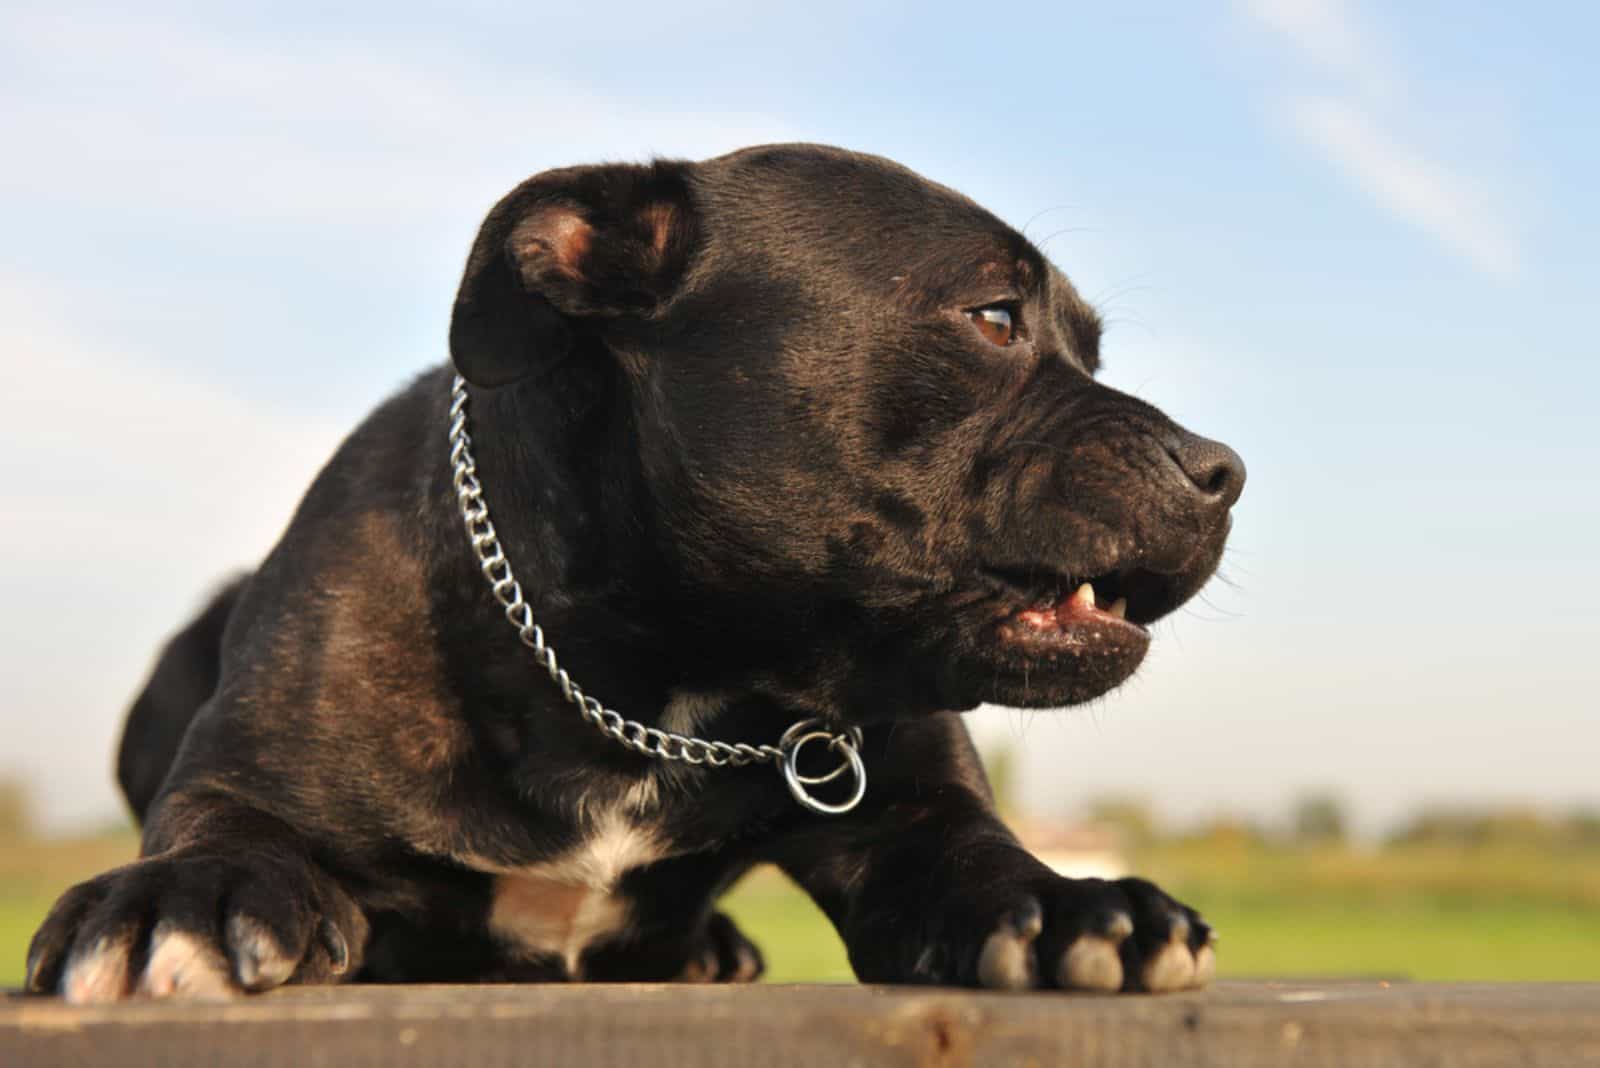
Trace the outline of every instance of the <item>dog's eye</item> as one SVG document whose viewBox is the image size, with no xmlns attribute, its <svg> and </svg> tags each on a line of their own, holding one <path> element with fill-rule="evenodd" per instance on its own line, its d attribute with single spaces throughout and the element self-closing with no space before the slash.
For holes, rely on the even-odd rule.
<svg viewBox="0 0 1600 1068">
<path fill-rule="evenodd" d="M 991 343 L 1001 347 L 1009 346 L 1015 338 L 1014 318 L 1010 309 L 1003 306 L 989 306 L 968 311 L 968 316 L 981 334 Z"/>
</svg>

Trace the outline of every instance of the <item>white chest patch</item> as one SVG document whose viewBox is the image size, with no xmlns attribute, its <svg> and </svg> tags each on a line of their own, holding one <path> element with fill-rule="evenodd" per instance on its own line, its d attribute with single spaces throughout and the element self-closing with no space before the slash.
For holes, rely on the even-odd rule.
<svg viewBox="0 0 1600 1068">
<path fill-rule="evenodd" d="M 629 902 L 615 890 L 623 873 L 662 858 L 666 852 L 652 830 L 630 823 L 624 809 L 613 809 L 598 818 L 589 837 L 568 853 L 549 862 L 497 873 L 488 926 L 501 939 L 534 955 L 554 954 L 564 961 L 572 978 L 581 978 L 581 956 L 586 947 L 622 929 L 628 921 Z"/>
</svg>

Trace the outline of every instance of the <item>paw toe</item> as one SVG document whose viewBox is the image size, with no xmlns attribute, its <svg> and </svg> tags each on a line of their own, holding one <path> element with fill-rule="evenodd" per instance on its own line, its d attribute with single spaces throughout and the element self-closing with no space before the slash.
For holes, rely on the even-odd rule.
<svg viewBox="0 0 1600 1068">
<path fill-rule="evenodd" d="M 216 1000 L 227 999 L 236 993 L 225 959 L 219 949 L 203 937 L 162 924 L 152 933 L 150 954 L 137 988 L 138 994 L 151 997 L 167 997 L 177 995 L 195 999 Z"/>
<path fill-rule="evenodd" d="M 1094 934 L 1083 934 L 1073 941 L 1061 958 L 1057 973 L 1057 984 L 1065 989 L 1110 992 L 1120 990 L 1123 984 L 1124 972 L 1117 941 L 1104 935 Z"/>
<path fill-rule="evenodd" d="M 234 914 L 227 922 L 226 934 L 229 954 L 233 963 L 234 974 L 240 986 L 247 990 L 256 991 L 270 989 L 288 982 L 298 963 L 297 956 L 286 951 L 280 941 L 264 924 L 246 914 Z"/>
<path fill-rule="evenodd" d="M 1151 992 L 1165 992 L 1184 989 L 1194 984 L 1196 961 L 1185 941 L 1174 939 L 1162 945 L 1144 965 L 1141 974 L 1142 987 Z"/>
<path fill-rule="evenodd" d="M 62 996 L 69 1004 L 88 1004 L 119 1000 L 129 997 L 130 983 L 129 968 L 133 943 L 132 932 L 122 935 L 101 937 L 69 956 L 61 979 L 60 990 Z"/>
<path fill-rule="evenodd" d="M 1215 938 L 1203 924 L 1193 933 L 1188 925 L 1174 924 L 1173 936 L 1150 957 L 1141 972 L 1141 979 L 1145 989 L 1153 993 L 1202 988 L 1214 981 L 1216 971 Z"/>
<path fill-rule="evenodd" d="M 1104 918 L 1100 926 L 1105 936 L 1119 944 L 1134 932 L 1135 926 L 1132 917 L 1126 912 L 1118 911 Z"/>
<path fill-rule="evenodd" d="M 679 974 L 678 981 L 689 983 L 709 983 L 717 979 L 719 965 L 718 956 L 714 947 L 707 947 L 697 955 L 691 958 Z"/>
<path fill-rule="evenodd" d="M 1006 990 L 1028 989 L 1037 985 L 1037 967 L 1035 961 L 1034 942 L 1043 929 L 1043 912 L 1036 901 L 1013 911 L 986 939 L 980 951 L 977 969 L 978 982 L 983 988 Z"/>
<path fill-rule="evenodd" d="M 1010 930 L 999 930 L 990 935 L 982 947 L 978 967 L 979 984 L 985 988 L 1014 990 L 1031 988 L 1034 984 L 1031 945 Z"/>
<path fill-rule="evenodd" d="M 1195 954 L 1195 965 L 1193 986 L 1202 987 L 1209 985 L 1215 978 L 1216 966 L 1216 956 L 1213 944 L 1208 944 L 1201 947 Z"/>
<path fill-rule="evenodd" d="M 705 933 L 706 944 L 697 955 L 692 956 L 680 976 L 680 981 L 706 982 L 750 983 L 759 978 L 764 973 L 764 961 L 758 948 L 748 940 L 726 914 L 719 912 L 712 914 Z"/>
<path fill-rule="evenodd" d="M 733 973 L 728 977 L 730 982 L 739 983 L 753 982 L 760 977 L 764 970 L 764 963 L 752 944 L 739 945 L 735 952 L 735 965 Z"/>
<path fill-rule="evenodd" d="M 327 953 L 329 971 L 335 976 L 343 976 L 350 968 L 350 954 L 349 943 L 341 929 L 330 918 L 324 918 L 319 926 L 318 935 L 322 947 Z"/>
</svg>

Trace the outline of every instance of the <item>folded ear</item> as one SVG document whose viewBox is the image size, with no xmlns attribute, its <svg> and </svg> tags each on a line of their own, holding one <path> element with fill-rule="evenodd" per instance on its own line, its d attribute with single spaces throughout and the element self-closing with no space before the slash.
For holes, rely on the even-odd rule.
<svg viewBox="0 0 1600 1068">
<path fill-rule="evenodd" d="M 687 184 L 687 163 L 659 162 L 649 165 L 611 165 L 550 171 L 528 180 L 497 204 L 483 223 L 469 258 L 453 311 L 450 333 L 451 358 L 460 374 L 475 385 L 490 387 L 509 383 L 567 356 L 584 323 L 628 316 L 647 317 L 657 312 L 676 292 L 694 248 L 697 228 Z"/>
</svg>

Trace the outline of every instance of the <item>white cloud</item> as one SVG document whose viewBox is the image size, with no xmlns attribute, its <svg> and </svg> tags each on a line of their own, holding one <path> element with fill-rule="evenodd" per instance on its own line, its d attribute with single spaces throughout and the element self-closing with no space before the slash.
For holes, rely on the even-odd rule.
<svg viewBox="0 0 1600 1068">
<path fill-rule="evenodd" d="M 400 224 L 443 200 L 458 204 L 463 190 L 481 189 L 490 198 L 536 170 L 584 159 L 638 159 L 656 154 L 706 157 L 756 142 L 797 139 L 799 132 L 771 116 L 736 109 L 676 113 L 612 97 L 540 73 L 535 66 L 509 74 L 453 59 L 447 54 L 360 53 L 343 44 L 306 44 L 289 53 L 259 39 L 209 34 L 186 26 L 106 16 L 94 19 L 15 16 L 5 30 L 32 83 L 59 89 L 16 96 L 0 114 L 0 140 L 30 148 L 0 174 L 0 190 L 125 200 L 138 208 L 135 218 L 166 210 L 224 214 L 231 220 L 272 220 L 321 225 Z M 182 101 L 178 106 L 153 106 L 154 101 Z"/>
<path fill-rule="evenodd" d="M 1241 7 L 1254 19 L 1282 36 L 1304 55 L 1330 73 L 1345 77 L 1373 95 L 1381 95 L 1390 89 L 1392 82 L 1376 41 L 1360 27 L 1342 0 L 1242 0 Z"/>
<path fill-rule="evenodd" d="M 1331 92 L 1289 94 L 1280 104 L 1292 132 L 1393 215 L 1425 231 L 1482 272 L 1505 281 L 1521 275 L 1524 261 L 1519 237 L 1503 206 L 1488 194 L 1485 181 L 1469 169 L 1442 161 L 1413 123 L 1407 130 L 1403 110 L 1393 103 L 1405 81 L 1376 38 L 1362 26 L 1349 5 L 1339 0 L 1241 0 L 1240 10 L 1323 71 L 1334 84 Z"/>
<path fill-rule="evenodd" d="M 1391 213 L 1427 231 L 1489 275 L 1511 280 L 1521 273 L 1522 257 L 1518 242 L 1482 191 L 1466 176 L 1444 166 L 1413 147 L 1399 142 L 1364 110 L 1342 99 L 1305 97 L 1291 100 L 1286 114 L 1295 133 L 1320 152 Z"/>
</svg>

